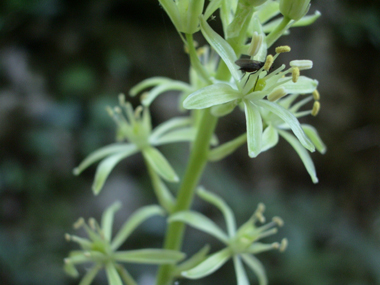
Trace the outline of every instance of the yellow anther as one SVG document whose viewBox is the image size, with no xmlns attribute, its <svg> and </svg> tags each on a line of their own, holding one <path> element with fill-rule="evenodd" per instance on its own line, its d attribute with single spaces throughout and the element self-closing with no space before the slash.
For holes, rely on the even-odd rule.
<svg viewBox="0 0 380 285">
<path fill-rule="evenodd" d="M 292 49 L 288 46 L 280 46 L 275 49 L 276 53 L 284 53 L 292 51 L 290 50 Z"/>
<path fill-rule="evenodd" d="M 71 241 L 71 237 L 67 232 L 64 236 L 66 241 Z"/>
<path fill-rule="evenodd" d="M 248 55 L 250 55 L 252 57 L 256 55 L 260 49 L 263 41 L 263 36 L 258 34 L 259 33 L 255 32 L 254 33 L 252 37 L 251 42 L 248 49 Z"/>
<path fill-rule="evenodd" d="M 272 220 L 274 222 L 280 227 L 282 227 L 284 224 L 283 220 L 279 217 L 275 216 L 277 217 L 273 217 Z"/>
<path fill-rule="evenodd" d="M 271 92 L 268 96 L 268 100 L 272 102 L 277 100 L 281 98 L 287 94 L 286 90 L 282 87 L 277 89 L 276 89 Z"/>
<path fill-rule="evenodd" d="M 284 239 L 282 239 L 279 250 L 281 252 L 285 251 L 288 245 L 288 241 L 285 237 Z"/>
<path fill-rule="evenodd" d="M 296 83 L 300 75 L 300 71 L 298 67 L 293 67 L 292 70 L 292 80 L 295 84 Z"/>
<path fill-rule="evenodd" d="M 85 220 L 82 218 L 80 218 L 76 221 L 78 222 L 75 222 L 73 226 L 74 228 L 75 229 L 79 229 L 83 224 L 84 226 Z"/>
<path fill-rule="evenodd" d="M 201 47 L 197 49 L 197 55 L 200 56 L 206 53 L 207 48 L 205 47 Z"/>
<path fill-rule="evenodd" d="M 317 89 L 315 89 L 312 93 L 313 97 L 315 101 L 319 101 L 320 99 L 320 95 Z"/>
<path fill-rule="evenodd" d="M 134 114 L 136 119 L 140 118 L 141 114 L 143 110 L 143 107 L 139 105 L 135 110 L 135 114 Z"/>
<path fill-rule="evenodd" d="M 106 109 L 107 113 L 108 111 L 109 116 L 113 117 L 114 113 L 114 112 L 110 106 L 107 106 Z"/>
<path fill-rule="evenodd" d="M 274 59 L 272 55 L 268 55 L 265 62 L 264 66 L 264 70 L 269 71 L 269 70 L 271 67 L 274 61 Z"/>
<path fill-rule="evenodd" d="M 316 116 L 319 112 L 320 108 L 320 104 L 319 101 L 315 101 L 311 112 L 311 115 Z"/>
</svg>

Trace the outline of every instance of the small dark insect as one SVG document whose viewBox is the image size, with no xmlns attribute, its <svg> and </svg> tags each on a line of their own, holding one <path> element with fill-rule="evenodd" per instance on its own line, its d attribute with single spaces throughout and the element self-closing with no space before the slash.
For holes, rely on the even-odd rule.
<svg viewBox="0 0 380 285">
<path fill-rule="evenodd" d="M 242 58 L 235 61 L 235 64 L 239 66 L 241 71 L 245 74 L 247 72 L 252 74 L 256 72 L 264 66 L 265 62 L 258 61 L 245 58 Z"/>
</svg>

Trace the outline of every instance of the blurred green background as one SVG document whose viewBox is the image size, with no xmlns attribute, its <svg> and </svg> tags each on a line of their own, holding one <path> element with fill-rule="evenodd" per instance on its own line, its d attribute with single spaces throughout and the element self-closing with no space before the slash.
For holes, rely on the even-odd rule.
<svg viewBox="0 0 380 285">
<path fill-rule="evenodd" d="M 0 281 L 1 285 L 74 284 L 79 282 L 66 276 L 62 269 L 63 259 L 76 245 L 65 242 L 64 233 L 75 233 L 71 226 L 79 216 L 99 218 L 103 210 L 115 200 L 123 201 L 123 210 L 117 214 L 116 226 L 120 226 L 129 214 L 140 206 L 155 202 L 141 157 L 136 155 L 118 165 L 109 178 L 102 193 L 96 198 L 92 195 L 91 185 L 95 167 L 91 167 L 78 177 L 72 176 L 72 170 L 89 152 L 114 141 L 114 124 L 105 111 L 106 105 L 117 105 L 117 95 L 122 92 L 127 94 L 131 87 L 147 77 L 164 76 L 187 81 L 189 63 L 177 34 L 156 0 L 83 0 L 2 0 L 0 4 Z M 305 28 L 293 28 L 290 35 L 282 38 L 277 44 L 289 44 L 293 51 L 279 58 L 285 63 L 292 59 L 312 59 L 315 67 L 304 74 L 319 80 L 322 108 L 319 116 L 302 120 L 317 127 L 328 148 L 326 155 L 312 154 L 320 182 L 313 185 L 299 158 L 291 147 L 283 141 L 274 149 L 262 154 L 254 160 L 248 158 L 246 147 L 242 147 L 232 156 L 217 164 L 210 164 L 202 182 L 204 186 L 222 196 L 236 212 L 238 223 L 246 221 L 260 201 L 266 203 L 268 219 L 277 214 L 285 220 L 285 227 L 272 240 L 289 239 L 289 249 L 284 253 L 270 252 L 258 256 L 266 266 L 271 284 L 380 284 L 380 93 L 380 6 L 379 1 L 331 1 L 313 0 L 311 11 L 320 10 L 323 16 L 313 25 Z M 165 225 L 164 219 L 147 220 L 131 237 L 127 248 L 160 247 Z M 179 114 L 177 110 L 177 93 L 167 93 L 152 104 L 152 112 L 154 125 Z M 224 142 L 245 131 L 245 124 L 240 115 L 235 113 L 220 120 L 218 130 L 219 139 Z M 228 263 L 217 273 L 201 281 L 181 281 L 177 284 L 236 284 L 232 264 Z M 211 244 L 213 252 L 221 247 L 214 239 L 189 228 L 184 247 L 188 253 L 195 252 L 206 242 Z M 187 159 L 188 145 L 168 145 L 161 149 L 181 175 Z M 140 284 L 152 284 L 156 267 L 127 266 Z M 222 222 L 220 212 L 197 200 L 195 208 Z M 105 284 L 105 276 L 99 276 L 95 284 Z M 217 30 L 217 20 L 212 23 Z M 139 100 L 133 99 L 135 107 Z"/>
</svg>

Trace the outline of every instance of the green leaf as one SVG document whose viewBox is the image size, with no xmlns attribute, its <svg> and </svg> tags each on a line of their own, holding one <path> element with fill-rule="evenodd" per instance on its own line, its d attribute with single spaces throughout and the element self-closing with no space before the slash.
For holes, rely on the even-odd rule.
<svg viewBox="0 0 380 285">
<path fill-rule="evenodd" d="M 118 201 L 114 203 L 109 207 L 106 210 L 103 214 L 102 216 L 101 225 L 105 240 L 109 241 L 111 240 L 112 232 L 112 228 L 114 217 L 115 212 L 119 210 L 121 207 L 121 203 L 122 202 Z"/>
<path fill-rule="evenodd" d="M 237 285 L 250 285 L 249 280 L 246 273 L 241 260 L 240 257 L 235 255 L 233 258 L 235 269 L 237 280 Z"/>
<path fill-rule="evenodd" d="M 223 104 L 240 98 L 242 97 L 241 93 L 237 90 L 233 89 L 230 85 L 223 83 L 217 83 L 200 89 L 192 93 L 185 99 L 183 104 L 184 108 L 189 109 L 202 109 L 217 105 Z"/>
<path fill-rule="evenodd" d="M 134 230 L 138 226 L 150 217 L 158 215 L 160 216 L 164 216 L 165 212 L 162 208 L 156 205 L 146 206 L 141 208 L 132 214 L 128 220 L 123 224 L 119 231 L 115 236 L 111 244 L 112 250 L 116 250 L 129 236 Z"/>
<path fill-rule="evenodd" d="M 213 236 L 221 241 L 226 244 L 228 242 L 228 238 L 226 234 L 210 219 L 202 214 L 194 211 L 182 211 L 174 214 L 169 217 L 168 222 L 183 222 L 197 229 L 209 234 Z"/>
<path fill-rule="evenodd" d="M 233 49 L 226 40 L 225 40 L 219 35 L 211 28 L 202 16 L 200 20 L 201 30 L 203 35 L 207 41 L 219 55 L 222 59 L 228 68 L 231 74 L 236 81 L 240 81 L 240 77 L 235 61 L 238 59 Z"/>
<path fill-rule="evenodd" d="M 149 106 L 155 98 L 159 96 L 161 94 L 170 90 L 187 91 L 188 91 L 190 87 L 189 85 L 185 83 L 180 81 L 176 81 L 172 80 L 172 81 L 160 84 L 151 90 L 147 94 L 146 96 L 143 96 L 142 100 L 142 104 L 145 106 Z"/>
<path fill-rule="evenodd" d="M 123 159 L 131 155 L 138 150 L 137 149 L 133 144 L 134 148 L 132 148 L 127 151 L 121 152 L 110 156 L 102 161 L 98 166 L 96 172 L 92 189 L 95 195 L 99 194 L 106 180 L 110 173 L 116 165 L 117 164 Z"/>
<path fill-rule="evenodd" d="M 79 284 L 80 285 L 90 285 L 95 278 L 97 274 L 101 268 L 101 266 L 100 265 L 96 265 L 89 270 L 88 270 L 84 276 L 81 280 Z"/>
<path fill-rule="evenodd" d="M 177 175 L 166 159 L 156 148 L 152 147 L 148 147 L 144 149 L 143 148 L 142 153 L 143 155 L 146 160 L 155 171 L 163 178 L 168 181 L 173 182 L 178 182 L 179 180 L 178 176 Z"/>
<path fill-rule="evenodd" d="M 324 144 L 317 131 L 313 126 L 306 124 L 302 124 L 301 126 L 304 131 L 313 143 L 318 151 L 323 154 L 325 153 L 327 149 L 325 144 Z"/>
<path fill-rule="evenodd" d="M 208 156 L 209 161 L 218 161 L 224 158 L 232 153 L 239 147 L 246 142 L 247 138 L 247 134 L 243 134 L 238 137 L 213 149 L 209 151 Z"/>
<path fill-rule="evenodd" d="M 247 140 L 249 156 L 252 158 L 257 156 L 261 152 L 262 138 L 262 134 L 263 128 L 261 115 L 258 107 L 248 100 L 244 100 L 245 112 L 246 119 L 247 135 Z"/>
<path fill-rule="evenodd" d="M 285 139 L 288 141 L 298 154 L 301 159 L 303 163 L 313 182 L 314 183 L 318 183 L 318 179 L 316 175 L 316 171 L 312 160 L 309 154 L 306 150 L 299 142 L 296 138 L 287 132 L 285 131 L 280 131 L 279 129 L 279 134 Z"/>
<path fill-rule="evenodd" d="M 268 283 L 267 277 L 266 276 L 265 269 L 261 262 L 255 257 L 253 255 L 247 254 L 241 254 L 241 256 L 244 261 L 247 265 L 256 275 L 259 281 L 259 284 L 262 285 L 267 285 Z"/>
<path fill-rule="evenodd" d="M 281 85 L 286 91 L 287 93 L 292 94 L 296 93 L 299 94 L 306 94 L 311 93 L 316 89 L 318 85 L 318 81 L 307 77 L 305 76 L 300 76 L 295 84 L 293 81 L 289 81 Z M 285 77 L 278 80 L 279 84 L 280 83 L 289 79 Z"/>
<path fill-rule="evenodd" d="M 177 266 L 175 270 L 173 272 L 173 276 L 181 276 L 181 272 L 184 271 L 188 270 L 194 267 L 200 263 L 200 262 L 204 261 L 210 249 L 210 247 L 209 245 L 205 245 L 204 247 L 188 259 Z"/>
<path fill-rule="evenodd" d="M 117 153 L 130 151 L 132 155 L 132 153 L 137 150 L 136 146 L 132 144 L 128 144 L 124 143 L 122 144 L 118 143 L 116 144 L 112 144 L 101 148 L 97 150 L 92 153 L 77 167 L 73 170 L 73 171 L 75 175 L 79 175 L 82 171 L 92 164 L 101 159 L 107 156 Z"/>
<path fill-rule="evenodd" d="M 276 16 L 280 13 L 279 10 L 279 3 L 275 1 L 267 1 L 267 2 L 263 4 L 257 12 L 257 15 L 261 23 L 264 23 L 270 19 Z"/>
<path fill-rule="evenodd" d="M 231 256 L 231 251 L 228 247 L 224 249 L 219 251 L 215 253 L 210 256 L 204 261 L 195 267 L 187 271 L 182 272 L 182 276 L 183 276 L 190 279 L 198 279 L 206 276 L 211 274 L 221 267 Z"/>
<path fill-rule="evenodd" d="M 306 135 L 302 129 L 300 124 L 297 119 L 293 114 L 276 103 L 274 102 L 270 102 L 266 100 L 261 100 L 254 103 L 270 111 L 274 114 L 281 118 L 291 129 L 303 146 L 312 152 L 316 150 L 313 144 Z"/>
<path fill-rule="evenodd" d="M 232 210 L 231 209 L 225 202 L 222 198 L 215 194 L 211 192 L 204 189 L 203 187 L 199 187 L 197 191 L 197 195 L 202 199 L 212 204 L 219 209 L 222 213 L 226 222 L 229 237 L 231 237 L 235 236 L 236 232 L 236 226 L 235 217 Z"/>
<path fill-rule="evenodd" d="M 108 283 L 108 285 L 123 285 L 123 283 L 116 269 L 114 264 L 112 262 L 108 262 L 105 267 Z"/>
<path fill-rule="evenodd" d="M 130 90 L 129 95 L 133 97 L 134 96 L 146 89 L 151 87 L 154 86 L 166 83 L 172 81 L 172 79 L 164 77 L 154 77 L 143 80 L 132 88 Z"/>
<path fill-rule="evenodd" d="M 278 142 L 279 137 L 278 134 L 277 130 L 271 125 L 270 125 L 268 126 L 267 126 L 263 133 L 262 140 L 262 149 L 261 151 L 263 152 L 275 146 Z"/>
<path fill-rule="evenodd" d="M 173 264 L 181 260 L 185 257 L 185 254 L 181 252 L 173 250 L 159 249 L 142 249 L 138 250 L 120 251 L 113 254 L 114 259 L 121 262 L 139 263 L 148 264 Z"/>
</svg>

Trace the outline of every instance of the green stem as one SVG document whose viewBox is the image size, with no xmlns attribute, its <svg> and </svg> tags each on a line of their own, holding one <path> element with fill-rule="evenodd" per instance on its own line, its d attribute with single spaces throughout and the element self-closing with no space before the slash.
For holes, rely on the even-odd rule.
<svg viewBox="0 0 380 285">
<path fill-rule="evenodd" d="M 283 34 L 289 27 L 293 22 L 290 18 L 286 17 L 283 17 L 283 18 L 279 25 L 271 32 L 266 36 L 266 41 L 268 49 L 279 37 L 283 35 Z"/>
<path fill-rule="evenodd" d="M 191 151 L 189 162 L 179 190 L 175 207 L 173 213 L 188 210 L 190 207 L 194 198 L 195 190 L 196 186 L 197 186 L 207 162 L 210 141 L 215 129 L 218 119 L 211 114 L 209 109 L 205 109 L 203 112 L 197 135 Z M 169 224 L 166 234 L 164 246 L 165 249 L 177 250 L 181 249 L 185 227 L 185 225 L 181 222 L 174 222 Z M 159 270 L 156 281 L 156 285 L 168 285 L 172 284 L 173 278 L 172 273 L 175 265 L 162 265 Z"/>
</svg>

